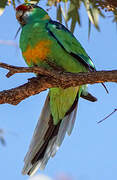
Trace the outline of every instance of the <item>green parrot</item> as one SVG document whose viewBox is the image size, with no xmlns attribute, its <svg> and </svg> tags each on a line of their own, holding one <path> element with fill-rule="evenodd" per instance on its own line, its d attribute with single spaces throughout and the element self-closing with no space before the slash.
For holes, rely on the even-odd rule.
<svg viewBox="0 0 117 180">
<path fill-rule="evenodd" d="M 63 25 L 58 22 L 52 20 L 46 11 L 40 7 L 34 4 L 24 3 L 16 8 L 16 17 L 20 24 L 22 29 L 20 39 L 20 46 L 22 53 L 24 59 L 29 67 L 36 66 L 44 67 L 46 69 L 53 70 L 61 70 L 65 72 L 69 72 L 76 73 L 83 72 L 96 71 L 95 67 L 91 59 L 83 48 L 80 43 L 70 31 Z M 89 93 L 87 91 L 86 85 L 82 85 L 84 86 L 70 87 L 65 89 L 54 87 L 56 88 L 50 88 L 40 117 L 38 122 L 30 145 L 29 150 L 26 155 L 24 160 L 25 164 L 22 173 L 24 174 L 33 175 L 39 168 L 44 169 L 50 157 L 53 157 L 56 153 L 62 142 L 67 132 L 69 136 L 72 131 L 76 117 L 77 108 L 79 96 L 90 101 L 95 102 L 97 99 Z"/>
</svg>

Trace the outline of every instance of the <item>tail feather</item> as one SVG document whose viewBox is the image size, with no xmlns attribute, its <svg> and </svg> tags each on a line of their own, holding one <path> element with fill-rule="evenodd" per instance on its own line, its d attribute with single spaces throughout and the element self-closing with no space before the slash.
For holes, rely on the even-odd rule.
<svg viewBox="0 0 117 180">
<path fill-rule="evenodd" d="M 78 93 L 75 100 L 73 104 L 69 110 L 66 114 L 67 116 L 68 114 L 68 116 L 69 121 L 67 122 L 69 122 L 67 130 L 67 134 L 70 136 L 74 126 L 76 118 L 78 103 L 79 93 Z"/>
<path fill-rule="evenodd" d="M 69 116 L 69 122 L 67 130 L 67 134 L 70 136 L 74 127 L 75 122 L 76 118 L 77 110 L 77 104 L 74 110 L 73 110 Z"/>
<path fill-rule="evenodd" d="M 56 125 L 53 124 L 53 120 L 52 116 L 50 112 L 49 97 L 49 95 L 48 95 L 41 115 L 36 127 L 30 146 L 29 145 L 29 150 L 24 160 L 25 164 L 22 173 L 25 174 L 32 175 L 40 168 L 41 170 L 44 169 L 50 157 L 53 157 L 56 153 L 62 143 L 64 138 L 66 134 L 66 132 L 70 135 L 74 125 L 76 115 L 78 99 L 78 94 L 73 104 L 69 110 L 66 114 L 66 116 Z"/>
<path fill-rule="evenodd" d="M 49 159 L 52 155 L 54 149 L 53 148 L 56 141 L 56 136 L 52 138 L 49 142 L 46 150 L 43 158 L 41 164 L 40 168 L 42 171 L 45 167 Z M 56 147 L 55 148 L 56 150 Z"/>
<path fill-rule="evenodd" d="M 44 143 L 44 137 L 47 131 L 48 127 L 48 123 L 50 119 L 50 115 L 49 102 L 49 95 L 48 95 L 45 102 L 42 112 L 36 127 L 34 133 L 34 135 L 33 135 L 31 143 L 29 147 L 29 150 L 26 155 L 24 159 L 25 165 L 24 163 L 24 167 L 22 171 L 23 174 L 27 174 L 27 173 L 32 165 L 31 166 L 31 162 L 37 152 L 38 152 L 40 146 L 41 147 Z"/>
<path fill-rule="evenodd" d="M 28 175 L 32 175 L 31 176 L 40 168 L 40 170 L 43 170 L 45 167 L 51 155 L 53 146 L 56 140 L 56 135 L 54 138 L 49 141 L 48 145 L 43 158 L 42 160 L 38 160 L 37 162 L 33 164 L 32 169 L 31 167 L 28 173 Z"/>
<path fill-rule="evenodd" d="M 66 130 L 67 130 L 69 122 L 69 120 L 68 116 L 65 116 L 63 120 L 61 122 L 59 130 L 57 136 L 56 143 L 55 141 L 56 145 L 54 146 L 60 147 L 66 134 Z M 53 157 L 55 154 L 54 152 Z"/>
<path fill-rule="evenodd" d="M 53 120 L 51 115 L 50 118 L 50 119 L 48 123 L 48 128 L 46 133 L 44 137 L 44 143 L 43 144 L 35 155 L 31 162 L 33 164 L 38 161 L 38 160 L 43 159 L 44 156 L 47 148 L 51 139 L 57 135 L 59 129 L 60 123 L 59 124 L 55 126 L 54 124 L 53 126 Z"/>
</svg>

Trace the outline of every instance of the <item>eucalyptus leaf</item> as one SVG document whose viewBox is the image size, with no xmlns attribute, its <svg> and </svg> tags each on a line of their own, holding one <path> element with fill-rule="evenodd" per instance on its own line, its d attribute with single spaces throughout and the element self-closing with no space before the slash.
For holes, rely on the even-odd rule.
<svg viewBox="0 0 117 180">
<path fill-rule="evenodd" d="M 86 8 L 89 19 L 90 20 L 93 25 L 94 23 L 94 25 L 98 31 L 100 31 L 99 24 L 98 26 L 99 20 L 99 11 L 95 6 L 94 8 L 93 4 L 91 4 L 89 0 L 85 0 L 87 1 L 84 1 L 84 4 Z"/>
<path fill-rule="evenodd" d="M 81 26 L 81 23 L 79 10 L 77 10 L 76 13 L 76 18 L 79 25 Z"/>
<path fill-rule="evenodd" d="M 15 10 L 16 6 L 16 1 L 14 0 L 12 0 L 13 7 Z"/>
<path fill-rule="evenodd" d="M 72 33 L 74 32 L 75 28 L 77 22 L 75 17 L 72 17 L 72 20 L 70 30 Z"/>
<path fill-rule="evenodd" d="M 4 130 L 0 128 L 0 142 L 2 145 L 6 145 L 6 142 L 4 138 Z"/>
<path fill-rule="evenodd" d="M 0 141 L 3 146 L 7 145 L 6 144 L 6 142 L 3 136 L 0 136 Z"/>
<path fill-rule="evenodd" d="M 30 0 L 31 3 L 36 4 L 41 0 Z"/>
<path fill-rule="evenodd" d="M 77 21 L 80 26 L 81 24 L 80 15 L 79 10 L 80 4 L 77 4 L 77 7 L 75 3 L 71 1 L 70 6 L 69 4 L 68 15 L 67 20 L 68 22 L 71 18 L 71 27 L 70 28 L 71 32 L 75 32 L 74 31 L 75 28 Z"/>
<path fill-rule="evenodd" d="M 72 15 L 76 7 L 74 7 L 76 6 L 72 3 L 71 2 L 68 10 L 68 15 L 67 19 L 69 22 L 70 18 L 72 18 Z"/>
<path fill-rule="evenodd" d="M 0 3 L 0 15 L 2 15 L 7 4 L 8 0 L 1 0 Z"/>
<path fill-rule="evenodd" d="M 92 25 L 93 23 L 98 31 L 99 29 L 99 25 L 98 27 L 99 21 L 99 14 L 98 10 L 94 8 L 95 9 L 91 8 L 93 9 L 90 8 L 88 12 L 88 16 L 90 20 L 92 23 Z"/>
<path fill-rule="evenodd" d="M 61 5 L 59 4 L 57 8 L 57 19 L 61 24 L 62 22 L 62 18 Z"/>
<path fill-rule="evenodd" d="M 88 40 L 90 38 L 91 30 L 91 22 L 88 17 Z"/>
</svg>

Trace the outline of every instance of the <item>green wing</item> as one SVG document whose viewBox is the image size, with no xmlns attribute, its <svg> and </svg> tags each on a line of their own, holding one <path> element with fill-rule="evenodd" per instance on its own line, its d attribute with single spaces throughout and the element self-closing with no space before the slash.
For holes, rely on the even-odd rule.
<svg viewBox="0 0 117 180">
<path fill-rule="evenodd" d="M 66 51 L 72 56 L 89 68 L 91 70 L 95 70 L 95 67 L 92 61 L 88 55 L 87 54 L 83 47 L 82 47 L 80 43 L 70 31 L 61 24 L 55 21 L 50 20 L 46 27 L 51 36 L 53 36 L 65 51 Z"/>
</svg>

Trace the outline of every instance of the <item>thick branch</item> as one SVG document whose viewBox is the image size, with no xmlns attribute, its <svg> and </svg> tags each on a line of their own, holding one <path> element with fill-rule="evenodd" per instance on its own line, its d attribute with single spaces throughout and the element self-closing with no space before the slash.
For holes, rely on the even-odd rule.
<svg viewBox="0 0 117 180">
<path fill-rule="evenodd" d="M 32 72 L 41 75 L 41 76 L 36 77 L 29 79 L 29 82 L 21 86 L 8 90 L 7 90 L 0 92 L 0 104 L 2 104 L 6 103 L 15 105 L 19 103 L 23 100 L 28 97 L 39 93 L 49 88 L 56 87 L 68 88 L 68 87 L 81 85 L 86 84 L 90 84 L 106 82 L 117 82 L 117 70 L 109 71 L 87 72 L 89 73 L 70 73 L 58 71 L 44 69 L 39 67 L 33 67 L 29 68 L 25 67 L 17 67 L 5 64 L 6 63 L 0 63 L 0 67 L 4 68 L 9 70 L 9 71 L 6 76 L 9 77 L 16 73 L 30 73 Z"/>
</svg>

